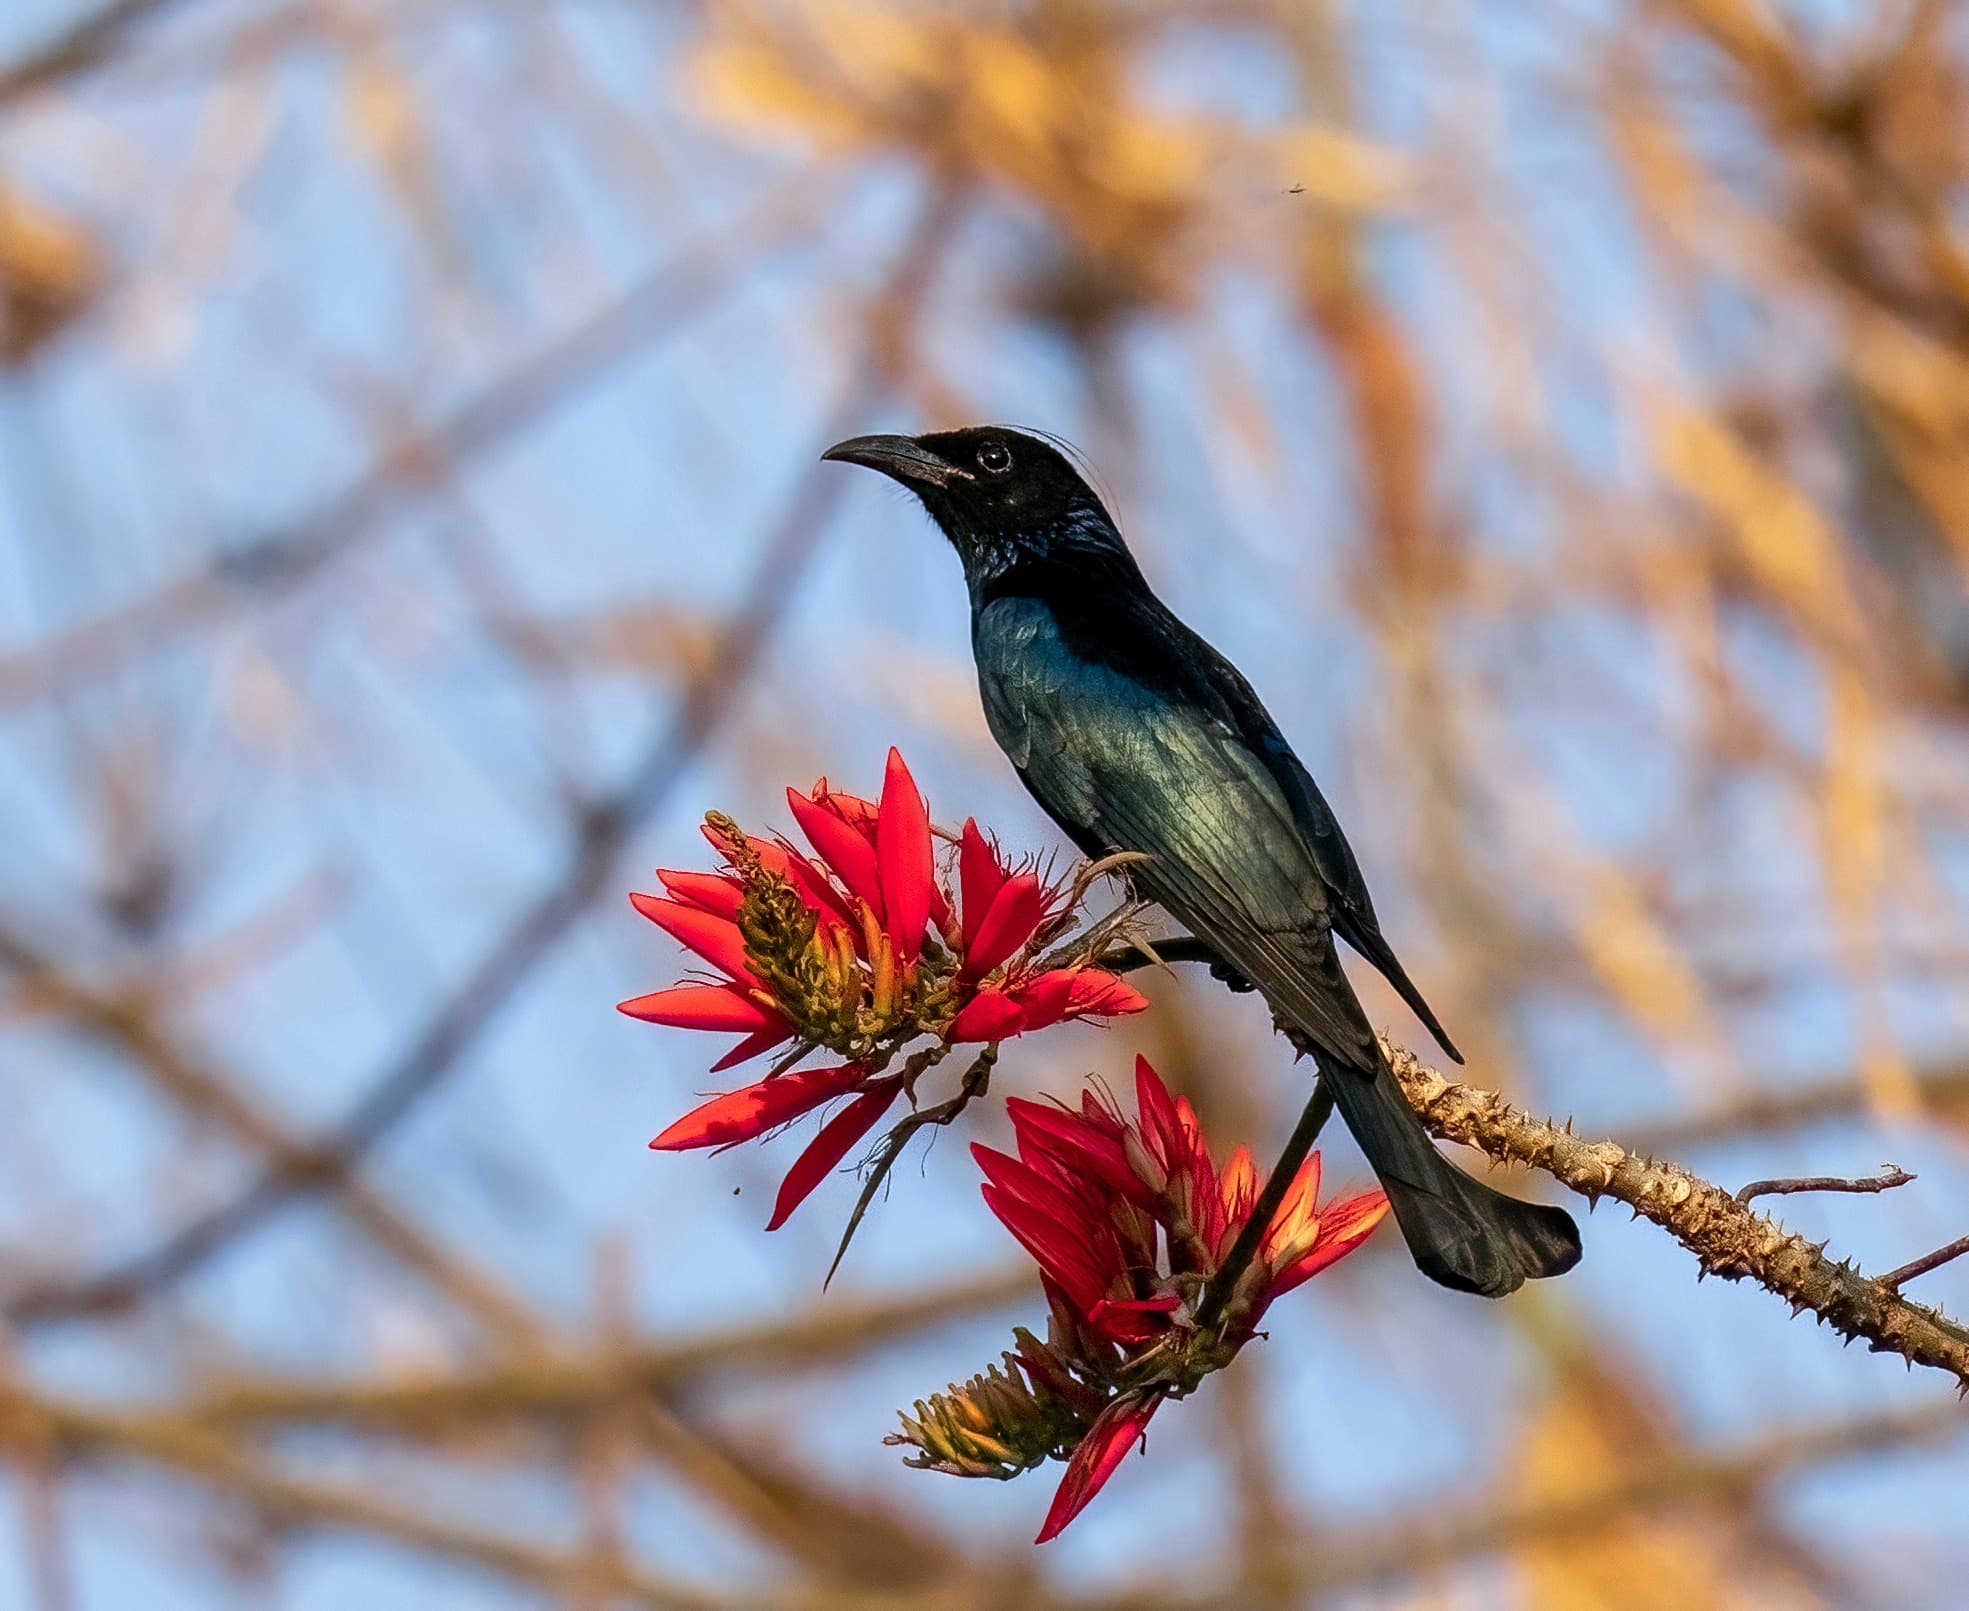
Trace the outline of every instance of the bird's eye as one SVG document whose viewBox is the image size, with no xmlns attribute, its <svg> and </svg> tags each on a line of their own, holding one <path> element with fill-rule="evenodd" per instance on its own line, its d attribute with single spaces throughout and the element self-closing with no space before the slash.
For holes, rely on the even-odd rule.
<svg viewBox="0 0 1969 1611">
<path fill-rule="evenodd" d="M 979 447 L 976 457 L 978 465 L 989 474 L 998 475 L 1009 471 L 1012 465 L 1012 456 L 1003 442 L 993 439 L 985 442 Z"/>
</svg>

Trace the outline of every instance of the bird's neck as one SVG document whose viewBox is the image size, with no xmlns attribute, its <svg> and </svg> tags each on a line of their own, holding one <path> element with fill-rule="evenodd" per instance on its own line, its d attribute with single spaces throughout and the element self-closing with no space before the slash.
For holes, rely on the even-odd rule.
<svg viewBox="0 0 1969 1611">
<path fill-rule="evenodd" d="M 980 609 L 997 597 L 1019 595 L 1044 596 L 1063 589 L 1072 591 L 1115 584 L 1143 586 L 1139 568 L 1104 511 L 1075 511 L 1045 524 L 1012 532 L 970 533 L 959 546 L 973 606 Z"/>
</svg>

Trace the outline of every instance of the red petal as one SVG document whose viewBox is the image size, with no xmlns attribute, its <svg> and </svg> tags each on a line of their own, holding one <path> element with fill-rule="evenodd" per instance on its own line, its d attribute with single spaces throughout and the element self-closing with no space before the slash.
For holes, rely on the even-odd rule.
<svg viewBox="0 0 1969 1611">
<path fill-rule="evenodd" d="M 1241 1227 L 1254 1208 L 1259 1190 L 1258 1172 L 1248 1146 L 1240 1144 L 1228 1158 L 1218 1182 L 1219 1196 L 1225 1229 Z"/>
<path fill-rule="evenodd" d="M 926 806 L 898 751 L 890 750 L 883 791 L 877 837 L 885 924 L 902 963 L 913 962 L 919 954 L 935 896 L 933 846 Z"/>
<path fill-rule="evenodd" d="M 1050 1101 L 1038 1102 L 1015 1096 L 1006 1098 L 1006 1110 L 1020 1144 L 1021 1158 L 1036 1149 L 1064 1162 L 1077 1172 L 1084 1156 L 1097 1149 L 1114 1149 L 1115 1136 L 1083 1113 L 1066 1109 Z"/>
<path fill-rule="evenodd" d="M 828 879 L 824 871 L 804 855 L 788 853 L 786 859 L 786 873 L 804 902 L 823 920 L 858 933 L 860 929 L 859 921 L 850 913 L 847 902 Z"/>
<path fill-rule="evenodd" d="M 823 776 L 816 783 L 810 796 L 873 842 L 879 813 L 876 804 L 861 797 L 831 788 Z"/>
<path fill-rule="evenodd" d="M 1019 1004 L 1000 990 L 984 990 L 977 993 L 955 1016 L 945 1032 L 945 1039 L 952 1042 L 1000 1040 L 1021 1033 L 1025 1026 L 1025 1016 Z"/>
<path fill-rule="evenodd" d="M 1028 943 L 1046 913 L 1046 895 L 1037 877 L 1023 873 L 1005 882 L 982 915 L 968 914 L 963 971 L 975 977 L 991 972 Z"/>
<path fill-rule="evenodd" d="M 971 1152 L 988 1180 L 982 1191 L 989 1207 L 1049 1275 L 1067 1290 L 1077 1311 L 1084 1314 L 1106 1294 L 1111 1281 L 1121 1271 L 1100 1255 L 1116 1246 L 1095 1205 L 1080 1200 L 1069 1190 L 1008 1155 L 974 1144 Z"/>
<path fill-rule="evenodd" d="M 1104 1296 L 1111 1278 L 1073 1236 L 1031 1206 L 992 1184 L 981 1188 L 986 1204 L 1053 1281 L 1064 1291 L 1074 1314 L 1085 1317 Z"/>
<path fill-rule="evenodd" d="M 793 1032 L 790 1026 L 765 1028 L 747 1036 L 711 1066 L 710 1072 L 714 1074 L 723 1072 L 740 1065 L 782 1044 L 791 1037 Z"/>
<path fill-rule="evenodd" d="M 629 898 L 637 911 L 729 977 L 756 986 L 759 982 L 746 963 L 743 935 L 735 922 L 697 907 L 634 892 Z"/>
<path fill-rule="evenodd" d="M 1024 1029 L 1035 1031 L 1059 1023 L 1066 1014 L 1076 973 L 1073 969 L 1055 969 L 1038 975 L 1017 986 L 1012 994 L 1024 1012 Z"/>
<path fill-rule="evenodd" d="M 1315 1218 L 1315 1207 L 1321 1175 L 1321 1153 L 1315 1149 L 1301 1166 L 1280 1202 L 1261 1244 L 1261 1253 L 1269 1258 L 1276 1246 L 1288 1238 L 1302 1220 Z"/>
<path fill-rule="evenodd" d="M 1194 1115 L 1185 1116 L 1188 1104 L 1175 1102 L 1160 1077 L 1144 1057 L 1138 1056 L 1136 1066 L 1136 1090 L 1140 1132 L 1146 1148 L 1172 1179 L 1190 1174 L 1198 1138 L 1194 1132 Z"/>
<path fill-rule="evenodd" d="M 1096 1307 L 1102 1311 L 1140 1313 L 1172 1313 L 1180 1306 L 1181 1298 L 1177 1293 L 1168 1293 L 1156 1297 L 1128 1300 L 1104 1299 Z"/>
<path fill-rule="evenodd" d="M 1101 1210 L 1097 1192 L 1077 1191 L 1075 1182 L 1053 1179 L 1024 1161 L 974 1143 L 971 1152 L 990 1184 L 1020 1202 L 1030 1205 L 1079 1245 L 1090 1242 L 1097 1233 Z"/>
<path fill-rule="evenodd" d="M 1035 1543 L 1045 1543 L 1059 1534 L 1093 1499 L 1146 1428 L 1162 1399 L 1160 1392 L 1147 1395 L 1124 1395 L 1105 1408 L 1075 1449 Z"/>
<path fill-rule="evenodd" d="M 810 843 L 852 894 L 869 903 L 879 916 L 884 911 L 882 881 L 875 848 L 863 834 L 824 806 L 790 788 L 786 791 L 789 806 Z"/>
<path fill-rule="evenodd" d="M 1011 1096 L 1005 1106 L 1018 1140 L 1021 1159 L 1065 1182 L 1079 1176 L 1093 1176 L 1117 1193 L 1135 1200 L 1141 1207 L 1152 1207 L 1156 1195 L 1131 1169 L 1119 1133 L 1088 1117 L 1045 1104 Z"/>
<path fill-rule="evenodd" d="M 737 879 L 724 875 L 659 869 L 657 875 L 667 892 L 675 899 L 725 918 L 735 918 L 742 904 L 744 887 Z"/>
<path fill-rule="evenodd" d="M 1149 1005 L 1147 998 L 1121 978 L 1098 969 L 1088 968 L 1077 972 L 1070 990 L 1066 1016 L 1075 1018 L 1085 1016 L 1119 1016 L 1145 1011 Z"/>
<path fill-rule="evenodd" d="M 1012 993 L 1024 1010 L 1026 1031 L 1041 1029 L 1068 1019 L 1090 1016 L 1113 1016 L 1143 1011 L 1149 1005 L 1145 997 L 1119 978 L 1096 968 L 1053 969 L 1021 984 Z"/>
<path fill-rule="evenodd" d="M 1011 875 L 972 817 L 967 820 L 962 831 L 958 859 L 962 918 L 967 945 L 975 943 L 975 935 L 994 899 Z"/>
<path fill-rule="evenodd" d="M 682 1150 L 745 1141 L 805 1113 L 857 1085 L 865 1073 L 858 1063 L 794 1071 L 712 1098 L 671 1125 L 649 1144 L 653 1150 Z"/>
<path fill-rule="evenodd" d="M 1115 1341 L 1127 1343 L 1144 1343 L 1163 1335 L 1171 1329 L 1165 1317 L 1181 1303 L 1177 1295 L 1169 1294 L 1164 1297 L 1144 1300 L 1119 1300 L 1104 1298 L 1095 1303 L 1088 1312 L 1087 1319 L 1096 1330 Z"/>
<path fill-rule="evenodd" d="M 1366 1235 L 1385 1215 L 1389 1206 L 1385 1192 L 1377 1188 L 1351 1197 L 1330 1202 L 1320 1209 L 1319 1216 L 1324 1234 L 1337 1238 L 1358 1240 Z"/>
<path fill-rule="evenodd" d="M 1268 1287 L 1264 1298 L 1267 1303 L 1305 1282 L 1358 1247 L 1386 1216 L 1389 1205 L 1384 1192 L 1372 1191 L 1357 1197 L 1328 1205 L 1319 1213 L 1319 1236 L 1314 1247 L 1287 1269 L 1278 1273 Z"/>
<path fill-rule="evenodd" d="M 1175 1106 L 1169 1090 L 1145 1056 L 1138 1055 L 1135 1066 L 1137 1110 L 1145 1139 L 1163 1138 L 1175 1132 Z"/>
<path fill-rule="evenodd" d="M 824 1125 L 783 1178 L 767 1230 L 776 1230 L 884 1115 L 902 1089 L 900 1080 L 890 1080 L 870 1087 Z"/>
<path fill-rule="evenodd" d="M 756 1032 L 770 1028 L 791 1029 L 779 1014 L 758 1004 L 744 985 L 682 985 L 622 1002 L 617 1010 L 644 1021 L 683 1028 Z"/>
<path fill-rule="evenodd" d="M 877 805 L 860 797 L 830 789 L 824 777 L 816 783 L 812 798 L 833 813 L 859 834 L 872 846 L 876 845 L 881 811 Z M 930 915 L 939 933 L 948 933 L 951 921 L 950 902 L 933 876 L 930 886 Z M 878 900 L 870 903 L 879 909 L 882 903 Z"/>
<path fill-rule="evenodd" d="M 1208 1144 L 1202 1133 L 1199 1119 L 1187 1097 L 1178 1097 L 1175 1106 L 1180 1167 L 1190 1181 L 1190 1188 L 1198 1205 L 1215 1205 L 1217 1201 L 1216 1173 Z"/>
</svg>

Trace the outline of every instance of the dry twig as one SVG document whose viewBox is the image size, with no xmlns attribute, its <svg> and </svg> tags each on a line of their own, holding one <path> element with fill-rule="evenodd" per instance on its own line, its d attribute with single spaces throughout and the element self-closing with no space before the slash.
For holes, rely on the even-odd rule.
<svg viewBox="0 0 1969 1611">
<path fill-rule="evenodd" d="M 1912 1183 L 1917 1177 L 1892 1164 L 1883 1164 L 1878 1176 L 1853 1178 L 1828 1176 L 1794 1177 L 1763 1179 L 1746 1184 L 1735 1193 L 1735 1201 L 1745 1205 L 1758 1196 L 1822 1192 L 1864 1194 L 1878 1193 Z"/>
</svg>

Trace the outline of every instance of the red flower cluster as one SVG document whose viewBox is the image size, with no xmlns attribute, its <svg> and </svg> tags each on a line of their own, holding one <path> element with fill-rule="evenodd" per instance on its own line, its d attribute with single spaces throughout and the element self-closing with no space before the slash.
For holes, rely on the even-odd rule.
<svg viewBox="0 0 1969 1611">
<path fill-rule="evenodd" d="M 1261 1183 L 1247 1148 L 1239 1147 L 1219 1170 L 1188 1100 L 1174 1099 L 1146 1060 L 1137 1059 L 1137 1120 L 1127 1121 L 1106 1094 L 1085 1093 L 1078 1111 L 1014 1099 L 1007 1104 L 1019 1148 L 1016 1157 L 975 1145 L 988 1206 L 1039 1263 L 1054 1319 L 1047 1344 L 1022 1335 L 1020 1352 L 1006 1357 L 1010 1381 L 1033 1407 L 1025 1408 L 1000 1374 L 972 1385 L 988 1391 L 922 1404 L 904 1439 L 925 1451 L 923 1463 L 967 1474 L 1008 1475 L 1001 1450 L 1019 1451 L 1014 1469 L 1070 1447 L 1069 1465 L 1038 1541 L 1053 1538 L 1095 1496 L 1166 1398 L 1183 1396 L 1249 1341 L 1269 1304 L 1359 1246 L 1388 1210 L 1380 1190 L 1319 1205 L 1320 1158 L 1314 1153 L 1294 1178 L 1231 1289 L 1204 1301 L 1256 1206 Z"/>
<path fill-rule="evenodd" d="M 713 1066 L 717 1072 L 786 1045 L 791 1054 L 762 1081 L 712 1099 L 664 1131 L 651 1146 L 675 1151 L 749 1140 L 850 1092 L 857 1099 L 827 1123 L 785 1178 L 770 1227 L 774 1229 L 884 1116 L 914 1073 L 885 1073 L 894 1052 L 919 1035 L 933 1036 L 941 1049 L 964 1042 L 993 1042 L 1072 1019 L 1140 1012 L 1147 1001 L 1120 977 L 1084 963 L 1043 968 L 1036 953 L 1072 928 L 1072 904 L 1031 870 L 1009 866 L 971 819 L 956 838 L 955 889 L 938 872 L 935 836 L 922 795 L 897 751 L 890 750 L 880 805 L 819 783 L 807 794 L 788 789 L 788 804 L 813 852 L 744 833 L 722 816 L 707 819 L 706 836 L 727 863 L 722 873 L 658 871 L 668 898 L 633 894 L 635 908 L 718 971 L 715 982 L 686 983 L 621 1003 L 623 1013 L 657 1024 L 740 1033 L 742 1040 Z M 837 1067 L 789 1071 L 790 1064 L 817 1047 L 846 1059 Z"/>
<path fill-rule="evenodd" d="M 1156 1342 L 1184 1325 L 1204 1286 L 1215 1276 L 1255 1206 L 1261 1183 L 1248 1148 L 1240 1145 L 1218 1171 L 1189 1099 L 1172 1097 L 1146 1058 L 1136 1058 L 1137 1122 L 1128 1122 L 1105 1092 L 1085 1091 L 1079 1112 L 1013 1097 L 1006 1103 L 1018 1146 L 1017 1158 L 976 1144 L 972 1149 L 986 1176 L 985 1201 L 1038 1263 L 1049 1292 L 1099 1339 L 1130 1349 Z M 1270 1303 L 1346 1254 L 1377 1225 L 1389 1205 L 1378 1190 L 1321 1208 L 1316 1202 L 1321 1166 L 1315 1152 L 1288 1187 L 1251 1263 L 1225 1304 L 1226 1342 L 1248 1341 Z"/>
</svg>

